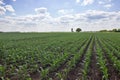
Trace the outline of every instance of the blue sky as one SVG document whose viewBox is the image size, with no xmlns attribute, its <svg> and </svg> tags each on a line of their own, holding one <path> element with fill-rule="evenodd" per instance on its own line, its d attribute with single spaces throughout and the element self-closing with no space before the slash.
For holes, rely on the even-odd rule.
<svg viewBox="0 0 120 80">
<path fill-rule="evenodd" d="M 120 22 L 119 24 L 120 18 L 120 4 L 119 6 L 120 0 L 0 0 L 0 25 L 3 25 L 1 26 L 0 27 L 0 31 L 15 31 L 28 32 L 30 31 L 39 32 L 64 31 L 70 31 L 71 27 L 72 28 L 76 29 L 78 27 L 82 28 L 83 31 L 95 31 L 103 29 L 107 29 L 120 28 Z"/>
<path fill-rule="evenodd" d="M 120 4 L 120 1 L 118 0 L 111 1 L 107 0 L 96 0 L 91 4 L 85 5 L 87 6 L 82 6 L 82 1 L 84 0 L 80 0 L 79 4 L 78 2 L 77 4 L 76 0 L 18 0 L 14 1 L 10 0 L 4 0 L 4 3 L 7 4 L 12 5 L 16 11 L 17 16 L 18 15 L 23 15 L 32 14 L 36 13 L 34 11 L 35 8 L 44 7 L 46 7 L 51 14 L 51 15 L 55 16 L 53 15 L 56 15 L 58 10 L 63 9 L 68 9 L 66 10 L 74 9 L 75 14 L 76 13 L 83 12 L 90 9 L 98 10 L 111 11 L 118 11 L 120 10 L 119 6 L 120 8 L 119 2 Z M 105 5 L 109 4 L 112 5 L 109 10 L 108 8 L 107 10 L 107 8 L 103 6 L 103 4 L 99 4 L 100 1 L 105 3 L 104 4 Z"/>
</svg>

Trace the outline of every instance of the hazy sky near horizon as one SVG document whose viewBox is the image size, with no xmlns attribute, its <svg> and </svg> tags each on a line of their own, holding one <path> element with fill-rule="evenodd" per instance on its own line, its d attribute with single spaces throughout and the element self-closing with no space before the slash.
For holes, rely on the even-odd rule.
<svg viewBox="0 0 120 80">
<path fill-rule="evenodd" d="M 103 29 L 107 29 L 120 28 L 120 0 L 0 0 L 0 31 L 6 31 L 4 32 L 11 31 L 16 31 L 27 32 L 31 31 L 38 32 L 45 32 L 69 31 L 70 31 L 72 27 L 74 30 L 79 27 L 80 28 L 84 31 L 97 31 Z"/>
</svg>

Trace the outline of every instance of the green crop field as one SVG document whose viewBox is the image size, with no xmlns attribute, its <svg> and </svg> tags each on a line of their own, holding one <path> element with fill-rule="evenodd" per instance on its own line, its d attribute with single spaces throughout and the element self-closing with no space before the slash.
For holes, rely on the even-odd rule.
<svg viewBox="0 0 120 80">
<path fill-rule="evenodd" d="M 65 32 L 67 33 L 0 33 L 0 80 L 120 80 L 120 33 L 113 33 L 107 32 L 105 33 L 93 32 L 69 33 Z"/>
</svg>

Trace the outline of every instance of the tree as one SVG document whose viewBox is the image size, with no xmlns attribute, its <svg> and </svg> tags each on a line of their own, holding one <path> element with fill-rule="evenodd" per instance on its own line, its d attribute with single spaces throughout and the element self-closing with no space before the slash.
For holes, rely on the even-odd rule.
<svg viewBox="0 0 120 80">
<path fill-rule="evenodd" d="M 82 31 L 79 27 L 78 29 L 77 27 L 76 32 L 78 32 Z"/>
<path fill-rule="evenodd" d="M 71 28 L 71 32 L 74 32 L 73 29 L 74 28 Z"/>
<path fill-rule="evenodd" d="M 107 32 L 107 30 L 101 30 L 98 32 Z"/>
<path fill-rule="evenodd" d="M 118 29 L 117 32 L 120 32 L 120 29 Z"/>
<path fill-rule="evenodd" d="M 114 29 L 111 31 L 116 32 L 117 32 L 117 29 Z"/>
</svg>

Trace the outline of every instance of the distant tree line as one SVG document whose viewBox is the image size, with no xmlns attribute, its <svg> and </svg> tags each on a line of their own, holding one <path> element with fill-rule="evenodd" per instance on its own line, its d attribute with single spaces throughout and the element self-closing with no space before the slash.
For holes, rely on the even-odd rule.
<svg viewBox="0 0 120 80">
<path fill-rule="evenodd" d="M 0 33 L 3 33 L 1 30 Z"/>
<path fill-rule="evenodd" d="M 120 32 L 120 29 L 113 29 L 111 30 L 101 30 L 98 32 Z"/>
</svg>

